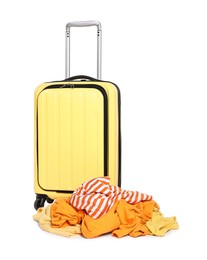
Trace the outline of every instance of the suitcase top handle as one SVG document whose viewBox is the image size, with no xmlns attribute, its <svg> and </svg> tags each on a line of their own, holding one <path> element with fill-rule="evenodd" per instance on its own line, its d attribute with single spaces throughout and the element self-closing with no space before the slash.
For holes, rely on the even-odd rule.
<svg viewBox="0 0 207 260">
<path fill-rule="evenodd" d="M 75 22 L 70 22 L 66 24 L 66 47 L 65 66 L 65 77 L 68 78 L 70 77 L 70 28 L 73 27 L 83 27 L 96 26 L 97 28 L 97 79 L 101 80 L 102 61 L 102 36 L 101 23 L 98 21 L 73 21 Z"/>
<path fill-rule="evenodd" d="M 84 27 L 93 26 L 97 26 L 97 28 L 100 32 L 101 28 L 101 23 L 99 21 L 93 20 L 95 21 L 78 21 L 70 22 L 66 24 L 66 31 L 70 31 L 70 28 L 73 27 Z"/>
</svg>

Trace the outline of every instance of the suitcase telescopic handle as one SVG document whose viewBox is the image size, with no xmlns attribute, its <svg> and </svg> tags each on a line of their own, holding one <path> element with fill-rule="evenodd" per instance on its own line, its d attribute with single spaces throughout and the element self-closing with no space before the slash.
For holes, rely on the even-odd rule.
<svg viewBox="0 0 207 260">
<path fill-rule="evenodd" d="M 70 28 L 73 27 L 83 27 L 96 26 L 97 28 L 97 79 L 101 79 L 102 59 L 102 34 L 101 23 L 98 21 L 73 21 L 75 22 L 70 22 L 66 24 L 66 47 L 65 70 L 65 74 L 66 78 L 69 78 L 70 76 Z"/>
</svg>

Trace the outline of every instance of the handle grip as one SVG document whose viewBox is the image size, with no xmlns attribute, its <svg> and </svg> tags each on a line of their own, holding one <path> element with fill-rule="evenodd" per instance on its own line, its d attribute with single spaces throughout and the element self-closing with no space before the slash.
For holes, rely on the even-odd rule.
<svg viewBox="0 0 207 260">
<path fill-rule="evenodd" d="M 66 31 L 70 31 L 70 28 L 73 27 L 86 27 L 93 26 L 97 26 L 97 28 L 100 32 L 101 28 L 101 23 L 99 21 L 93 20 L 95 21 L 76 21 L 70 22 L 66 24 Z"/>
<path fill-rule="evenodd" d="M 97 28 L 97 79 L 101 79 L 102 61 L 102 36 L 101 23 L 98 21 L 73 21 L 75 22 L 70 22 L 66 24 L 66 48 L 65 67 L 65 74 L 66 78 L 69 78 L 70 76 L 70 28 L 73 27 L 83 27 L 96 26 Z"/>
</svg>

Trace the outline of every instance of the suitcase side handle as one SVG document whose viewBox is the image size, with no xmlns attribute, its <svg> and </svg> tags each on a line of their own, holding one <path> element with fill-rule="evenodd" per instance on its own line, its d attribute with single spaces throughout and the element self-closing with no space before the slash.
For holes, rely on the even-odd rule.
<svg viewBox="0 0 207 260">
<path fill-rule="evenodd" d="M 101 23 L 98 21 L 73 21 L 75 22 L 70 22 L 66 24 L 66 44 L 65 55 L 66 53 L 65 60 L 65 77 L 68 78 L 70 77 L 70 28 L 73 27 L 81 27 L 96 26 L 97 28 L 97 79 L 101 79 L 102 61 L 102 34 Z"/>
</svg>

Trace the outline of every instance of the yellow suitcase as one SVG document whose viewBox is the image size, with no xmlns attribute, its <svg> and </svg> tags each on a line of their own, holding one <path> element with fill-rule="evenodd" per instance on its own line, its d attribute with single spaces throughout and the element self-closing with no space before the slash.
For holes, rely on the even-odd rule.
<svg viewBox="0 0 207 260">
<path fill-rule="evenodd" d="M 101 76 L 101 24 L 97 21 L 88 21 L 84 22 L 71 22 L 66 25 L 66 80 L 54 82 L 48 82 L 41 85 L 36 89 L 34 97 L 34 186 L 36 197 L 34 205 L 35 209 L 44 206 L 45 201 L 50 203 L 55 199 L 59 197 L 67 197 L 85 181 L 95 177 L 105 176 L 109 176 L 111 184 L 121 186 L 121 146 L 120 123 L 120 92 L 118 87 L 114 83 L 100 80 Z M 70 77 L 70 28 L 79 26 L 97 26 L 98 35 L 97 40 L 97 79 L 82 75 L 78 76 Z"/>
</svg>

